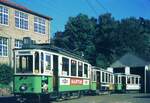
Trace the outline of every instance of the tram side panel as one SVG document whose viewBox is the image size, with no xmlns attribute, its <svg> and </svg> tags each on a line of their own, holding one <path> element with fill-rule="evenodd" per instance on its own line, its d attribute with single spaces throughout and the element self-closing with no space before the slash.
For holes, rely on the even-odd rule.
<svg viewBox="0 0 150 103">
<path fill-rule="evenodd" d="M 60 77 L 59 80 L 59 90 L 60 92 L 71 91 L 78 91 L 85 90 L 89 90 L 89 87 L 90 83 L 89 79 L 74 78 L 66 77 Z"/>
<path fill-rule="evenodd" d="M 63 56 L 59 56 L 59 64 L 63 64 L 61 65 L 59 65 L 59 71 L 58 82 L 59 80 L 58 85 L 59 85 L 58 87 L 58 91 L 61 92 L 65 92 L 82 91 L 86 91 L 90 89 L 90 80 L 89 76 L 91 75 L 89 75 L 91 68 L 90 70 L 90 65 L 88 63 L 82 62 L 82 61 L 67 57 Z"/>
</svg>

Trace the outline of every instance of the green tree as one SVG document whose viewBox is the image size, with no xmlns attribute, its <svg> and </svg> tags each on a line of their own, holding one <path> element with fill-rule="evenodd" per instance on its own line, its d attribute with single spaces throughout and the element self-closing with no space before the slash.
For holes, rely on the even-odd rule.
<svg viewBox="0 0 150 103">
<path fill-rule="evenodd" d="M 66 25 L 65 26 L 65 30 L 62 32 L 57 32 L 54 38 L 54 43 L 56 46 L 71 50 L 79 54 L 80 54 L 84 53 L 84 57 L 89 60 L 92 65 L 100 66 L 105 68 L 115 61 L 123 55 L 128 52 L 133 52 L 139 56 L 145 59 L 150 60 L 150 20 L 145 19 L 140 17 L 138 19 L 134 17 L 126 18 L 119 20 L 115 20 L 110 13 L 106 13 L 99 16 L 98 19 L 93 18 L 89 18 L 87 15 L 81 14 L 80 14 L 75 17 L 70 17 Z"/>
<path fill-rule="evenodd" d="M 100 16 L 99 17 L 96 31 L 95 38 L 95 44 L 97 53 L 96 60 L 96 65 L 106 67 L 104 66 L 109 66 L 114 60 L 116 56 L 115 51 L 116 46 L 117 48 L 119 41 L 120 43 L 119 38 L 119 36 L 117 32 L 118 31 L 118 27 L 120 22 L 115 20 L 111 15 L 110 13 L 105 13 L 107 14 L 104 14 Z M 104 61 L 100 63 L 98 61 Z M 103 59 L 101 60 L 98 59 Z M 100 57 L 101 56 L 103 57 Z"/>
<path fill-rule="evenodd" d="M 76 53 L 81 55 L 81 53 L 83 53 L 86 59 L 91 60 L 89 61 L 94 61 L 94 58 L 90 55 L 93 55 L 93 52 L 95 52 L 95 45 L 93 43 L 94 34 L 96 26 L 96 19 L 92 18 L 90 18 L 86 15 L 82 14 L 80 14 L 75 17 L 70 17 L 66 25 L 65 24 L 65 28 L 64 32 L 61 32 L 61 36 L 58 36 L 58 32 L 55 36 L 54 39 L 54 44 L 59 47 L 61 47 L 72 50 L 73 52 L 77 52 Z"/>
</svg>

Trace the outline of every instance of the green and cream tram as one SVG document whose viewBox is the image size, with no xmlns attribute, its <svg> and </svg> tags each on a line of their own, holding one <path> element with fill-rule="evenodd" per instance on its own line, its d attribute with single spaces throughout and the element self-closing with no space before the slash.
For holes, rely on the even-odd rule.
<svg viewBox="0 0 150 103">
<path fill-rule="evenodd" d="M 79 97 L 84 94 L 93 92 L 98 93 L 106 91 L 127 91 L 136 90 L 136 91 L 140 90 L 140 76 L 138 75 L 129 74 L 129 75 L 125 74 L 113 73 L 103 69 L 96 67 L 92 67 L 90 63 L 81 56 L 75 54 L 60 48 L 55 47 L 49 44 L 33 44 L 29 45 L 24 45 L 23 48 L 19 49 L 14 49 L 14 71 L 13 88 L 13 92 L 16 97 L 17 95 L 18 101 L 25 102 L 25 103 L 29 100 L 31 103 L 36 102 L 43 103 L 45 99 L 48 103 L 48 98 L 65 99 L 76 97 Z"/>
<path fill-rule="evenodd" d="M 115 87 L 114 89 L 114 74 L 113 73 L 98 67 L 94 67 L 93 65 L 91 72 L 93 73 L 91 73 L 92 83 L 95 84 L 94 87 L 92 85 L 93 88 L 91 89 L 95 91 L 95 89 L 97 93 L 101 94 L 102 93 L 106 93 L 114 91 Z"/>
<path fill-rule="evenodd" d="M 14 87 L 13 91 L 15 95 L 18 95 L 26 98 L 29 97 L 39 97 L 39 101 L 41 101 L 41 98 L 44 94 L 44 97 L 49 96 L 56 94 L 56 96 L 60 98 L 64 98 L 76 95 L 78 96 L 83 93 L 88 91 L 90 88 L 90 79 L 91 65 L 85 60 L 83 58 L 61 49 L 52 47 L 49 45 L 30 45 L 32 46 L 21 48 L 23 49 L 15 49 L 14 52 L 14 66 L 15 70 L 14 75 Z"/>
<path fill-rule="evenodd" d="M 115 76 L 115 90 L 118 92 L 127 92 L 134 91 L 139 92 L 140 88 L 140 78 L 142 78 L 138 75 L 132 74 L 116 73 L 114 74 Z"/>
</svg>

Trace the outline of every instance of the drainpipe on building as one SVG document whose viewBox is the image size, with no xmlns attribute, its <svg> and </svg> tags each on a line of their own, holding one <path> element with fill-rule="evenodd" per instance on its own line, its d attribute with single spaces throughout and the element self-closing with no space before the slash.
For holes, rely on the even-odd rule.
<svg viewBox="0 0 150 103">
<path fill-rule="evenodd" d="M 12 45 L 11 47 L 12 41 L 12 37 L 10 37 L 8 41 L 8 54 L 9 62 L 9 66 L 12 67 Z"/>
<path fill-rule="evenodd" d="M 50 24 L 51 22 L 49 22 L 48 25 L 48 43 L 52 42 L 51 41 L 51 36 L 50 33 L 51 35 L 51 31 Z"/>
</svg>

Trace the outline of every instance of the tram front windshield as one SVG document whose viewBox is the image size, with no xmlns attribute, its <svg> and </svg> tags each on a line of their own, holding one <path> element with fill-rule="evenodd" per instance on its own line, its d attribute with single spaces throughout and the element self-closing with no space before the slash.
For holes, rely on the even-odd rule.
<svg viewBox="0 0 150 103">
<path fill-rule="evenodd" d="M 16 56 L 16 73 L 32 73 L 33 71 L 33 56 L 31 55 L 18 55 L 20 56 Z"/>
</svg>

